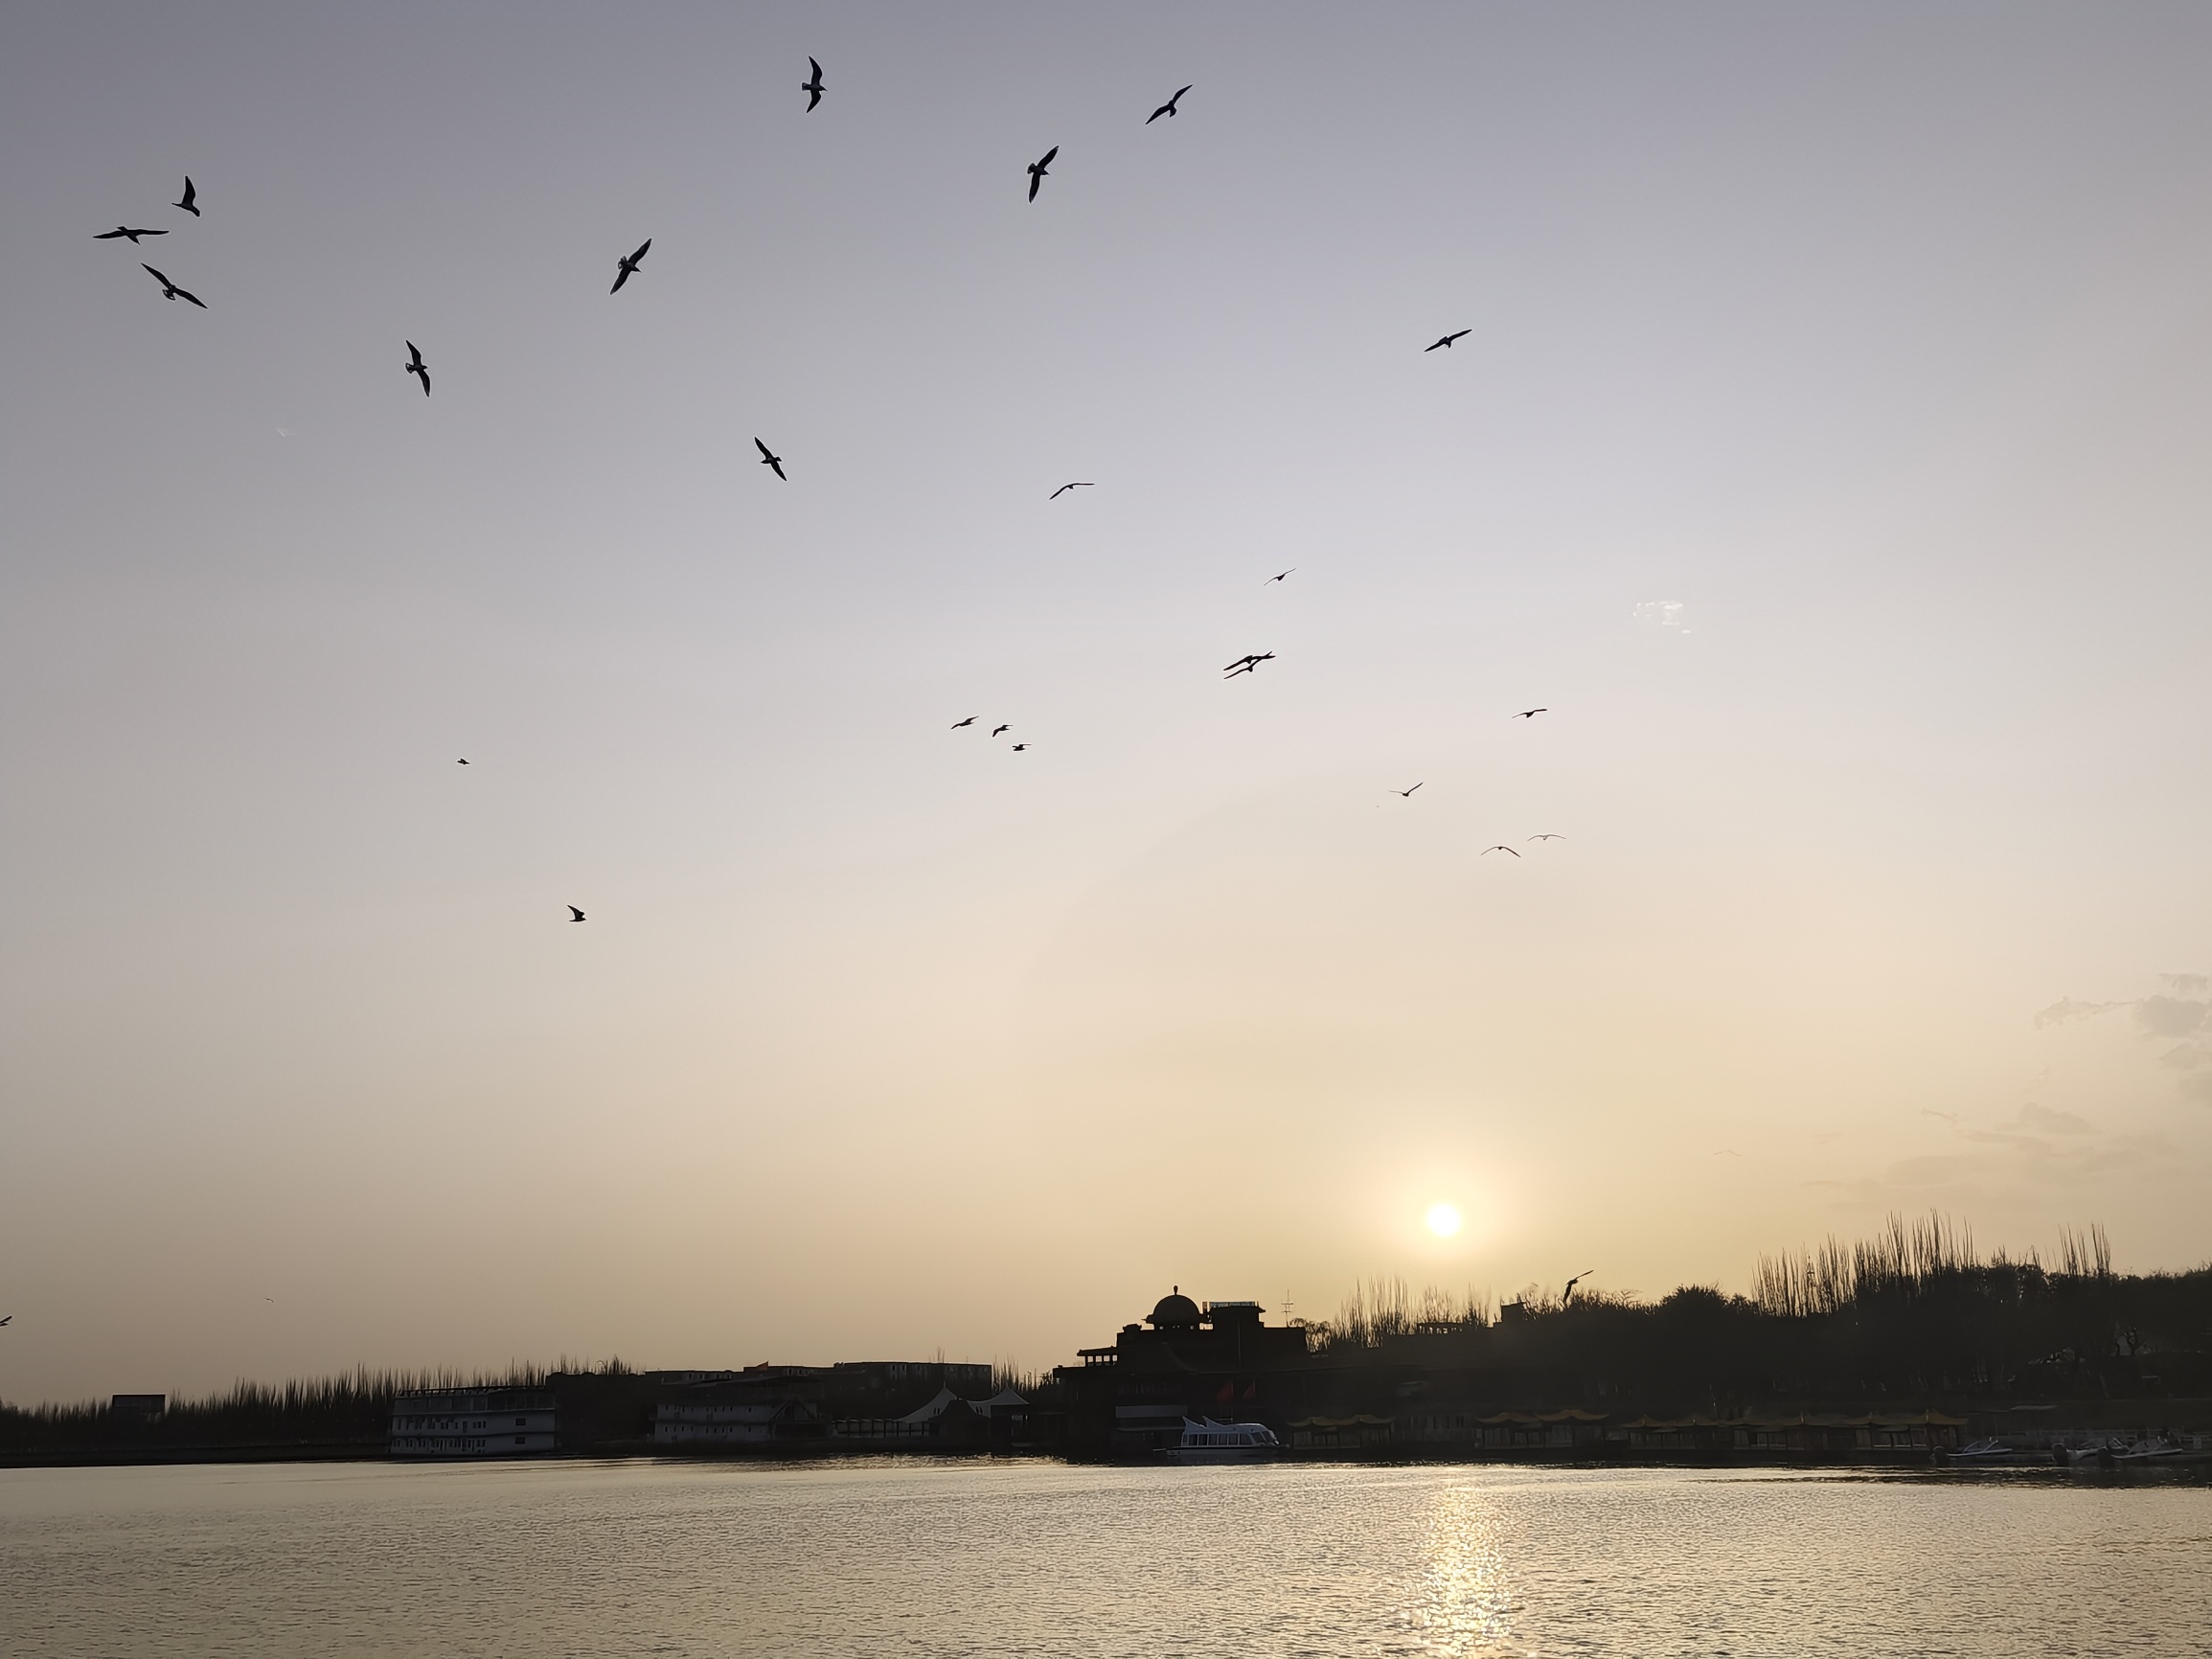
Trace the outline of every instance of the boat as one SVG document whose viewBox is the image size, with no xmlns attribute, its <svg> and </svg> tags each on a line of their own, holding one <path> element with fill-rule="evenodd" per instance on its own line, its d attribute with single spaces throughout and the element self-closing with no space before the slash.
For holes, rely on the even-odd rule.
<svg viewBox="0 0 2212 1659">
<path fill-rule="evenodd" d="M 2191 1457 L 2188 1449 L 2162 1437 L 2152 1437 L 2135 1443 L 2124 1449 L 2115 1449 L 2110 1452 L 2110 1461 L 2116 1465 L 2130 1466 L 2152 1463 L 2182 1461 Z"/>
<path fill-rule="evenodd" d="M 1259 1422 L 1221 1422 L 1209 1419 L 1192 1420 L 1184 1418 L 1179 1443 L 1167 1454 L 1175 1462 L 1189 1464 L 1243 1463 L 1271 1459 L 1281 1454 L 1281 1443 L 1271 1429 Z"/>
<path fill-rule="evenodd" d="M 2077 1466 L 2109 1464 L 2117 1454 L 2126 1450 L 2126 1443 L 2113 1437 L 2103 1442 L 2074 1446 L 2061 1446 L 2055 1449 L 2055 1460 L 2064 1465 Z"/>
<path fill-rule="evenodd" d="M 1941 1454 L 1941 1461 L 1950 1466 L 2047 1466 L 2051 1461 L 2049 1452 L 2014 1447 L 1996 1437 L 1989 1437 Z"/>
</svg>

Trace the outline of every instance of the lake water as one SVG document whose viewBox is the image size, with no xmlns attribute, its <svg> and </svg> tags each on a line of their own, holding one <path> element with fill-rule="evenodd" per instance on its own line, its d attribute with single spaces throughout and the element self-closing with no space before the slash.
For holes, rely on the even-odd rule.
<svg viewBox="0 0 2212 1659">
<path fill-rule="evenodd" d="M 1416 1655 L 1797 1656 L 2212 1654 L 2212 1491 L 2201 1481 L 2113 1486 L 2051 1474 L 1886 1475 L 1447 1466 L 1073 1467 L 1048 1463 L 877 1462 L 806 1466 L 638 1461 L 458 1466 L 310 1465 L 0 1471 L 0 1650 L 14 1659 L 175 1655 L 569 1659 L 573 1656 L 848 1655 L 1294 1656 Z"/>
</svg>

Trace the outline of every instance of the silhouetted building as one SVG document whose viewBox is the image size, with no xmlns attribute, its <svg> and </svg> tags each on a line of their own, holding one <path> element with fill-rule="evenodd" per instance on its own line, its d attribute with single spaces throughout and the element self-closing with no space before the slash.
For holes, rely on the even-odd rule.
<svg viewBox="0 0 2212 1659">
<path fill-rule="evenodd" d="M 823 1441 L 828 1433 L 828 1368 L 762 1364 L 740 1371 L 654 1373 L 657 1388 L 650 1437 L 656 1445 L 764 1446 Z"/>
<path fill-rule="evenodd" d="M 422 1390 L 397 1395 L 394 1398 L 388 1447 L 394 1457 L 512 1457 L 552 1451 L 557 1443 L 556 1397 L 547 1389 Z"/>
<path fill-rule="evenodd" d="M 1211 1416 L 1259 1421 L 1285 1437 L 1291 1416 L 1311 1414 L 1311 1364 L 1304 1327 L 1266 1327 L 1260 1305 L 1247 1301 L 1218 1301 L 1201 1307 L 1175 1287 L 1143 1322 L 1125 1325 L 1112 1347 L 1079 1350 L 1080 1366 L 1060 1368 L 1056 1374 L 1072 1395 L 1067 1430 L 1069 1447 L 1079 1455 L 1140 1455 L 1170 1450 L 1180 1443 L 1184 1421 Z"/>
</svg>

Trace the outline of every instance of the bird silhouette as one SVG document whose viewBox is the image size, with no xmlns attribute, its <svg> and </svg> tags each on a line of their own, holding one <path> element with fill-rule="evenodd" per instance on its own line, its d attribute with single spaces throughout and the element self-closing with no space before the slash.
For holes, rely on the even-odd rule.
<svg viewBox="0 0 2212 1659">
<path fill-rule="evenodd" d="M 196 193 L 192 179 L 188 174 L 184 181 L 184 188 L 182 197 L 171 205 L 195 216 L 200 216 L 200 213 L 195 204 Z"/>
<path fill-rule="evenodd" d="M 1247 654 L 1248 655 L 1224 668 L 1224 677 L 1235 677 L 1238 673 L 1252 673 L 1262 662 L 1274 659 L 1274 652 Z"/>
<path fill-rule="evenodd" d="M 819 103 L 825 87 L 822 77 L 822 71 L 818 61 L 810 57 L 811 75 L 810 81 L 803 83 L 800 89 L 810 93 L 810 102 L 807 108 L 810 112 Z"/>
<path fill-rule="evenodd" d="M 1262 585 L 1266 585 L 1282 581 L 1298 567 L 1292 567 L 1266 580 Z"/>
<path fill-rule="evenodd" d="M 570 909 L 572 922 L 584 922 L 587 919 L 584 913 L 580 908 L 571 904 L 566 907 Z"/>
<path fill-rule="evenodd" d="M 1442 337 L 1429 347 L 1424 349 L 1425 353 L 1442 348 L 1449 349 L 1457 339 L 1465 336 L 1471 330 L 1462 330 Z"/>
<path fill-rule="evenodd" d="M 1537 715 L 1545 712 L 1549 712 L 1547 708 L 1539 707 L 1517 713 L 1508 717 L 1531 719 Z"/>
<path fill-rule="evenodd" d="M 1590 1276 L 1594 1270 L 1587 1270 L 1577 1275 L 1567 1281 L 1562 1299 L 1562 1307 L 1570 1300 L 1576 1285 L 1584 1280 Z"/>
<path fill-rule="evenodd" d="M 425 396 L 430 396 L 430 377 L 419 349 L 410 340 L 406 344 L 410 353 L 411 361 L 403 366 L 405 372 L 416 375 L 421 379 Z"/>
<path fill-rule="evenodd" d="M 457 764 L 463 765 L 467 765 L 470 763 L 466 758 L 457 760 Z"/>
<path fill-rule="evenodd" d="M 1409 798 L 1414 791 L 1423 786 L 1423 783 L 1419 783 L 1407 789 L 1394 791 L 1403 797 Z"/>
<path fill-rule="evenodd" d="M 1173 119 L 1177 113 L 1176 106 L 1180 98 L 1191 89 L 1191 85 L 1187 84 L 1181 88 L 1165 103 L 1157 108 L 1147 120 L 1146 125 L 1150 125 L 1164 115 Z"/>
<path fill-rule="evenodd" d="M 156 278 L 163 285 L 164 297 L 172 301 L 181 298 L 201 308 L 207 308 L 195 295 L 177 286 L 162 273 L 153 267 L 142 263 L 142 267 Z"/>
<path fill-rule="evenodd" d="M 1527 838 L 1532 842 L 1547 841 L 1551 839 L 1566 838 L 1561 834 L 1548 832 L 1532 836 Z"/>
<path fill-rule="evenodd" d="M 955 730 L 971 725 L 975 722 L 977 716 L 969 716 L 959 722 L 955 722 L 951 728 Z"/>
<path fill-rule="evenodd" d="M 113 239 L 119 238 L 128 239 L 135 246 L 141 237 L 169 235 L 166 230 L 134 228 L 119 225 L 115 230 L 97 234 L 95 239 Z"/>
<path fill-rule="evenodd" d="M 1500 844 L 1483 849 L 1483 855 L 1487 855 L 1488 852 L 1498 851 L 1504 851 L 1517 858 L 1521 856 L 1516 849 L 1504 844 Z"/>
<path fill-rule="evenodd" d="M 1084 488 L 1095 487 L 1090 481 L 1076 481 L 1063 485 L 1051 493 L 1047 500 L 1057 499 L 1060 495 L 1076 488 Z"/>
<path fill-rule="evenodd" d="M 1049 166 L 1057 156 L 1059 147 L 1055 146 L 1038 162 L 1030 165 L 1027 170 L 1029 175 L 1028 199 L 1033 202 L 1037 197 L 1042 178 L 1046 176 Z"/>
<path fill-rule="evenodd" d="M 787 481 L 781 463 L 781 458 L 773 454 L 764 443 L 756 437 L 756 446 L 761 451 L 762 464 L 770 466 L 779 478 Z"/>
<path fill-rule="evenodd" d="M 990 735 L 993 737 L 999 736 L 1011 729 L 1010 723 L 1002 723 L 992 729 Z"/>
<path fill-rule="evenodd" d="M 1015 752 L 1024 752 L 1030 745 L 1026 742 L 1017 742 L 1010 747 Z"/>
<path fill-rule="evenodd" d="M 0 1327 L 4 1327 L 11 1323 L 12 1315 L 7 1316 L 0 1316 Z"/>
<path fill-rule="evenodd" d="M 634 253 L 627 257 L 618 259 L 618 275 L 609 291 L 610 295 L 619 291 L 635 272 L 651 245 L 650 237 Z"/>
</svg>

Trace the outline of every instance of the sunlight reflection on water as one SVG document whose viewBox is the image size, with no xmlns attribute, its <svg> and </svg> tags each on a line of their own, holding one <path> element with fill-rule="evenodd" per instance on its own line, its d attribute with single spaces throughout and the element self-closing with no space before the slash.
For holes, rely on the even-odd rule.
<svg viewBox="0 0 2212 1659">
<path fill-rule="evenodd" d="M 1402 1616 L 1406 1627 L 1420 1640 L 1422 1652 L 1456 1659 L 1468 1654 L 1511 1653 L 1513 1602 L 1505 1579 L 1505 1558 L 1498 1535 L 1498 1519 L 1493 1495 L 1479 1489 L 1448 1489 L 1434 1494 L 1426 1546 L 1426 1560 Z"/>
</svg>

